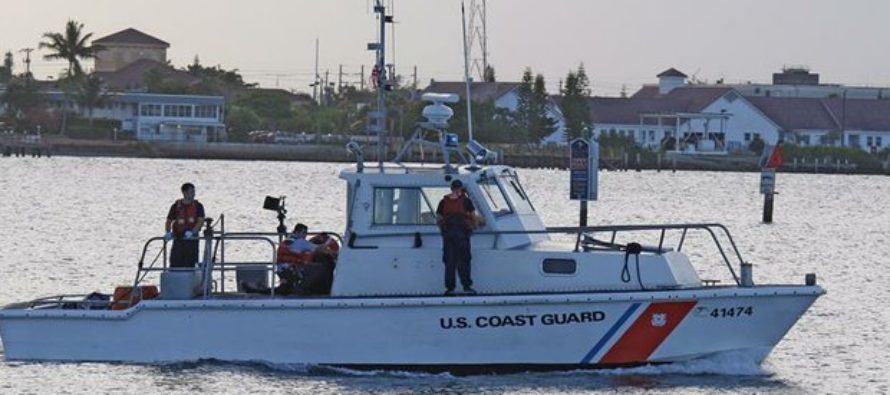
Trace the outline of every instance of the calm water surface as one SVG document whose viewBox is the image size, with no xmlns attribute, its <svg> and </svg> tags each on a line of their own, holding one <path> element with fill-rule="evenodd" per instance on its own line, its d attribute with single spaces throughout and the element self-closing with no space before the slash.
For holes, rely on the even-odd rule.
<svg viewBox="0 0 890 395">
<path fill-rule="evenodd" d="M 775 225 L 761 225 L 757 173 L 664 172 L 603 173 L 601 177 L 601 200 L 591 205 L 591 223 L 604 224 L 684 222 L 722 222 L 730 228 L 746 260 L 755 263 L 755 281 L 803 283 L 804 273 L 816 272 L 829 293 L 815 304 L 760 367 L 741 360 L 717 359 L 667 366 L 605 371 L 463 377 L 393 373 L 359 373 L 318 367 L 212 363 L 178 364 L 157 366 L 89 363 L 29 363 L 0 361 L 0 393 L 254 393 L 585 393 L 592 392 L 651 393 L 890 393 L 888 291 L 890 287 L 890 177 L 779 174 Z M 57 293 L 110 292 L 115 285 L 131 283 L 143 240 L 162 234 L 164 217 L 182 182 L 193 181 L 210 217 L 225 213 L 227 229 L 275 231 L 275 215 L 260 208 L 264 195 L 288 195 L 292 219 L 298 219 L 314 229 L 344 230 L 344 183 L 336 177 L 343 164 L 76 158 L 58 157 L 49 159 L 0 158 L 0 304 Z M 523 170 L 520 176 L 548 226 L 577 224 L 577 203 L 567 200 L 567 172 L 553 170 Z M 705 278 L 727 278 L 713 252 L 696 252 L 691 245 L 685 248 Z"/>
</svg>

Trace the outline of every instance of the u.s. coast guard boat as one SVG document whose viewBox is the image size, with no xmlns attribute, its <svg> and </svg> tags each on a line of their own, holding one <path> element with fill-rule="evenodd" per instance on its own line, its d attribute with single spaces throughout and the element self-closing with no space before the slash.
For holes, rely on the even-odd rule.
<svg viewBox="0 0 890 395">
<path fill-rule="evenodd" d="M 275 251 L 280 235 L 226 232 L 224 220 L 204 231 L 202 264 L 196 270 L 176 271 L 165 267 L 165 259 L 149 261 L 156 246 L 160 258 L 167 254 L 162 237 L 150 240 L 144 247 L 132 293 L 114 303 L 69 294 L 9 305 L 0 312 L 0 331 L 7 360 L 123 361 L 128 362 L 192 361 L 205 359 L 334 365 L 347 367 L 471 371 L 609 367 L 682 361 L 728 353 L 743 353 L 761 362 L 814 301 L 824 292 L 812 276 L 800 285 L 756 285 L 729 232 L 720 224 L 633 225 L 547 228 L 513 168 L 499 165 L 451 164 L 450 158 L 465 157 L 442 128 L 451 110 L 438 102 L 424 111 L 432 119 L 420 127 L 410 142 L 442 147 L 446 165 L 405 165 L 400 162 L 366 170 L 360 158 L 355 168 L 340 172 L 347 188 L 345 232 L 333 234 L 343 241 L 330 288 L 306 297 L 275 294 Z M 435 204 L 453 180 L 461 180 L 477 208 L 481 224 L 472 237 L 472 273 L 479 295 L 442 296 L 442 240 L 435 222 Z M 696 252 L 703 264 L 711 257 L 725 267 L 729 286 L 706 280 L 687 255 L 688 241 L 696 233 L 712 243 L 715 253 Z M 253 262 L 226 260 L 226 248 L 234 243 L 260 243 L 272 252 Z M 160 296 L 138 295 L 150 274 L 160 274 Z M 248 280 L 268 286 L 269 294 L 244 293 Z M 471 155 L 481 161 L 488 155 L 475 144 Z M 432 96 L 431 100 L 448 101 L 448 96 Z"/>
<path fill-rule="evenodd" d="M 804 285 L 754 285 L 751 271 L 726 228 L 718 224 L 632 225 L 546 228 L 514 168 L 484 164 L 491 154 L 473 139 L 463 151 L 446 129 L 454 96 L 430 95 L 424 122 L 392 164 L 365 171 L 359 146 L 349 146 L 358 158 L 356 168 L 340 172 L 346 186 L 346 231 L 327 233 L 343 241 L 332 273 L 304 271 L 297 296 L 277 294 L 276 251 L 284 233 L 284 205 L 272 198 L 268 207 L 279 212 L 279 232 L 270 234 L 227 232 L 223 218 L 205 226 L 202 263 L 195 270 L 167 269 L 165 239 L 153 238 L 144 246 L 134 283 L 109 301 L 99 295 L 60 295 L 9 305 L 0 311 L 0 335 L 6 360 L 116 361 L 145 363 L 210 359 L 375 368 L 469 371 L 593 368 L 676 362 L 718 355 L 741 355 L 760 363 L 823 291 L 809 274 Z M 453 180 L 461 180 L 478 210 L 480 224 L 472 236 L 472 275 L 478 295 L 443 296 L 442 238 L 435 223 L 435 204 Z M 418 148 L 438 148 L 445 165 L 403 165 Z M 385 104 L 382 96 L 388 83 L 382 43 L 368 46 L 377 52 L 378 109 Z M 726 266 L 728 286 L 712 281 L 714 261 Z M 385 24 L 392 21 L 379 0 L 375 6 L 384 38 Z M 712 254 L 701 250 L 685 254 L 702 237 L 712 245 Z M 227 249 L 243 257 L 245 250 L 263 254 L 261 259 L 227 257 Z M 148 282 L 159 276 L 160 294 Z"/>
</svg>

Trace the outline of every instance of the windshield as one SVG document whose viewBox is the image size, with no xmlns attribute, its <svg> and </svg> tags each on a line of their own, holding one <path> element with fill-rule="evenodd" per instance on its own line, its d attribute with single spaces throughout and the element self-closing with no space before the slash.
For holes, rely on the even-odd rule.
<svg viewBox="0 0 890 395">
<path fill-rule="evenodd" d="M 535 210 L 531 202 L 521 184 L 515 172 L 508 170 L 504 170 L 499 178 L 510 201 L 514 210 L 518 213 L 521 214 L 533 213 Z"/>
<path fill-rule="evenodd" d="M 498 184 L 496 179 L 483 177 L 478 182 L 485 200 L 491 209 L 494 216 L 500 216 L 512 213 L 512 211 L 501 189 Z"/>
</svg>

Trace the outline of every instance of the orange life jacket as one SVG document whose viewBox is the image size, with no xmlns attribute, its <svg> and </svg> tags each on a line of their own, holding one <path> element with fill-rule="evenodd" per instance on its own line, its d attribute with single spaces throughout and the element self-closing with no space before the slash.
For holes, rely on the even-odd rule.
<svg viewBox="0 0 890 395">
<path fill-rule="evenodd" d="M 305 264 L 311 262 L 314 256 L 314 252 L 308 251 L 306 252 L 294 253 L 289 250 L 289 246 L 293 242 L 289 239 L 284 239 L 279 245 L 277 252 L 277 259 L 278 263 L 287 263 L 297 265 Z"/>
<path fill-rule="evenodd" d="M 194 200 L 189 204 L 184 204 L 181 198 L 175 202 L 175 215 L 172 226 L 173 234 L 177 237 L 182 237 L 186 231 L 194 228 L 196 224 L 198 212 L 198 201 Z"/>
<path fill-rule="evenodd" d="M 466 209 L 466 196 L 462 195 L 455 199 L 453 199 L 447 195 L 442 200 L 442 212 L 441 214 L 444 219 L 440 226 L 443 226 L 448 224 L 449 217 L 456 216 L 461 216 L 463 221 L 462 222 L 466 229 L 472 229 L 474 224 L 474 219 L 472 213 Z"/>
<path fill-rule="evenodd" d="M 323 234 L 318 234 L 309 239 L 309 241 L 315 244 L 322 245 L 328 249 L 335 258 L 338 254 L 340 249 L 340 245 L 337 240 L 337 239 L 327 234 L 321 233 Z"/>
<path fill-rule="evenodd" d="M 130 286 L 120 286 L 115 288 L 112 299 L 111 310 L 124 310 L 137 304 L 142 300 L 154 299 L 159 296 L 159 290 L 157 286 L 151 285 L 146 286 L 140 286 L 135 290 Z"/>
</svg>

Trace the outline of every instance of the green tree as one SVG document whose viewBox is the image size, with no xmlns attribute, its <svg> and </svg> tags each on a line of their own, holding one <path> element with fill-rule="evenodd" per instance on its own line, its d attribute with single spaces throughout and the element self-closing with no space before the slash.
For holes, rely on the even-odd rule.
<svg viewBox="0 0 890 395">
<path fill-rule="evenodd" d="M 60 83 L 65 96 L 63 103 L 60 134 L 64 135 L 67 124 L 68 103 L 72 93 L 76 91 L 74 78 L 83 74 L 83 70 L 80 61 L 95 58 L 96 53 L 101 50 L 101 46 L 88 44 L 93 34 L 89 33 L 84 34 L 83 30 L 84 24 L 69 19 L 63 33 L 49 32 L 43 34 L 44 41 L 40 41 L 39 48 L 51 50 L 44 55 L 44 59 L 51 60 L 63 59 L 69 63 L 65 76 Z"/>
<path fill-rule="evenodd" d="M 230 70 L 226 70 L 218 66 L 210 67 L 201 66 L 198 56 L 195 56 L 194 62 L 185 69 L 188 73 L 200 79 L 198 83 L 191 87 L 191 93 L 209 95 L 220 95 L 225 97 L 227 102 L 231 102 L 235 100 L 238 95 L 248 89 L 257 85 L 245 83 L 242 76 L 237 69 Z"/>
<path fill-rule="evenodd" d="M 764 140 L 760 138 L 760 136 L 755 134 L 754 137 L 749 144 L 749 150 L 757 155 L 761 155 L 766 146 L 766 144 Z"/>
<path fill-rule="evenodd" d="M 78 78 L 78 89 L 75 95 L 75 99 L 80 108 L 86 110 L 89 122 L 89 126 L 93 127 L 93 113 L 95 108 L 103 106 L 108 102 L 109 98 L 108 94 L 104 91 L 101 80 L 96 74 L 92 73 Z"/>
<path fill-rule="evenodd" d="M 496 78 L 495 71 L 494 67 L 490 65 L 486 65 L 484 70 L 483 73 L 483 78 L 484 82 L 496 82 Z"/>
<path fill-rule="evenodd" d="M 286 92 L 261 90 L 248 90 L 237 99 L 234 105 L 249 109 L 261 119 L 262 123 L 261 127 L 267 129 L 275 130 L 280 129 L 287 119 L 291 118 L 293 114 L 291 101 Z"/>
<path fill-rule="evenodd" d="M 491 99 L 483 102 L 472 102 L 472 108 L 474 139 L 484 143 L 515 143 L 524 142 L 523 137 L 514 131 L 512 116 L 509 110 L 496 107 Z M 462 141 L 467 141 L 466 101 L 461 101 L 451 106 L 454 112 L 454 116 L 449 122 L 449 129 L 454 132 L 460 134 Z"/>
<path fill-rule="evenodd" d="M 512 116 L 514 125 L 515 133 L 519 139 L 525 140 L 529 140 L 532 134 L 532 123 L 534 116 L 534 96 L 533 91 L 534 77 L 530 68 L 526 68 L 523 73 L 519 87 L 517 89 L 517 107 L 515 112 Z"/>
<path fill-rule="evenodd" d="M 0 68 L 0 83 L 6 84 L 11 80 L 14 74 L 13 69 L 14 66 L 13 55 L 11 51 L 7 51 L 4 56 L 3 64 Z"/>
<path fill-rule="evenodd" d="M 590 129 L 591 125 L 591 118 L 589 105 L 588 101 L 591 93 L 588 78 L 582 63 L 576 71 L 571 71 L 567 74 L 562 91 L 562 110 L 565 120 L 566 136 L 569 140 L 579 137 L 585 137 Z"/>
<path fill-rule="evenodd" d="M 546 83 L 542 74 L 536 74 L 532 89 L 531 114 L 529 121 L 529 135 L 534 142 L 539 142 L 544 138 L 555 132 L 557 128 L 557 122 L 549 115 L 548 111 L 551 105 L 549 95 L 546 90 Z"/>
<path fill-rule="evenodd" d="M 255 112 L 248 108 L 232 105 L 229 110 L 226 118 L 226 122 L 229 130 L 228 137 L 230 141 L 241 142 L 246 142 L 248 139 L 248 133 L 261 127 L 262 120 Z"/>
<path fill-rule="evenodd" d="M 44 95 L 40 93 L 39 88 L 33 79 L 25 77 L 13 77 L 8 83 L 5 91 L 0 100 L 6 104 L 6 112 L 8 117 L 16 119 L 16 124 L 21 127 L 28 128 L 34 126 L 30 122 L 34 120 L 29 116 L 39 111 L 44 101 Z"/>
<path fill-rule="evenodd" d="M 83 70 L 80 61 L 95 58 L 96 53 L 103 48 L 101 46 L 88 44 L 93 34 L 89 33 L 84 34 L 83 30 L 84 24 L 69 19 L 63 33 L 53 32 L 49 32 L 42 34 L 45 41 L 41 41 L 38 48 L 51 50 L 43 57 L 48 60 L 55 60 L 60 59 L 68 62 L 68 68 L 66 72 L 67 77 L 83 74 Z"/>
<path fill-rule="evenodd" d="M 19 112 L 38 106 L 44 100 L 38 88 L 34 81 L 26 78 L 18 77 L 10 80 L 6 90 L 1 100 L 6 104 L 6 111 L 9 116 L 15 116 Z"/>
</svg>

